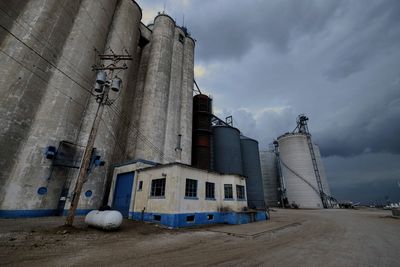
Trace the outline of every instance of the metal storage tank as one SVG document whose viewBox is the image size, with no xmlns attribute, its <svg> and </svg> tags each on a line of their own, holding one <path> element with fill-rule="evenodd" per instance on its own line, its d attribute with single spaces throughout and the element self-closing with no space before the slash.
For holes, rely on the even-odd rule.
<svg viewBox="0 0 400 267">
<path fill-rule="evenodd" d="M 289 204 L 296 203 L 301 208 L 323 208 L 323 205 L 320 196 L 317 182 L 314 170 L 306 134 L 300 133 L 289 133 L 279 137 L 278 140 L 280 154 L 281 168 L 283 177 L 285 180 L 286 194 Z"/>
<path fill-rule="evenodd" d="M 241 148 L 240 135 L 240 131 L 236 128 L 228 126 L 212 126 L 213 138 L 213 166 L 214 170 L 221 173 L 232 174 L 236 174 L 243 175 L 242 159 Z"/>
<path fill-rule="evenodd" d="M 165 134 L 164 155 L 169 159 L 176 161 L 181 161 L 181 148 L 180 125 L 182 94 L 183 57 L 184 45 L 184 33 L 180 27 L 175 27 L 175 29 L 171 68 L 171 76 L 169 88 L 167 117 Z"/>
<path fill-rule="evenodd" d="M 155 18 L 146 78 L 144 87 L 143 100 L 139 127 L 139 131 L 145 140 L 138 140 L 136 147 L 136 158 L 165 163 L 174 159 L 165 158 L 164 151 L 164 145 L 168 105 L 168 97 L 171 75 L 171 68 L 175 30 L 175 23 L 172 18 L 164 14 L 160 14 Z"/>
<path fill-rule="evenodd" d="M 278 207 L 279 196 L 278 192 L 278 188 L 280 187 L 279 183 L 279 179 L 277 165 L 277 159 L 274 151 L 260 151 L 260 159 L 262 178 L 263 182 L 264 196 L 265 202 L 268 207 Z"/>
<path fill-rule="evenodd" d="M 314 151 L 316 160 L 320 175 L 321 179 L 321 181 L 324 193 L 329 196 L 331 196 L 331 194 L 329 186 L 327 179 L 325 168 L 323 163 L 320 151 L 318 145 L 314 144 Z"/>
<path fill-rule="evenodd" d="M 111 166 L 116 162 L 113 162 L 113 154 L 125 154 L 124 148 L 118 143 L 117 136 L 121 129 L 121 124 L 126 123 L 121 121 L 128 116 L 126 110 L 128 108 L 123 106 L 124 100 L 131 98 L 134 87 L 127 86 L 131 78 L 137 75 L 133 66 L 134 60 L 126 62 L 128 69 L 119 72 L 117 76 L 123 80 L 123 87 L 117 94 L 110 90 L 109 97 L 116 100 L 113 105 L 105 108 L 97 134 L 94 146 L 97 154 L 101 156 L 106 165 L 100 168 L 95 168 L 88 178 L 83 187 L 82 192 L 89 190 L 93 193 L 88 197 L 82 194 L 79 203 L 78 209 L 92 209 L 102 206 L 103 201 L 104 192 L 107 186 L 107 179 L 108 173 L 112 171 Z M 117 54 L 129 54 L 135 57 L 140 35 L 139 26 L 142 15 L 140 7 L 133 0 L 119 0 L 115 10 L 112 23 L 109 32 L 104 53 L 110 53 L 109 47 Z M 98 104 L 92 98 L 88 105 L 85 116 L 85 122 L 79 137 L 81 144 L 86 144 L 91 128 L 94 116 L 97 110 Z M 123 118 L 115 114 L 115 110 L 122 113 Z M 74 189 L 72 186 L 70 195 Z M 74 179 L 72 184 L 76 184 Z M 69 202 L 66 206 L 68 209 Z"/>
<path fill-rule="evenodd" d="M 246 178 L 246 182 L 247 200 L 249 208 L 258 209 L 265 209 L 264 193 L 260 162 L 259 150 L 258 145 L 258 141 L 241 135 L 240 141 L 241 145 L 241 149 L 243 168 L 243 174 Z"/>
<path fill-rule="evenodd" d="M 199 94 L 193 97 L 193 130 L 192 153 L 192 166 L 202 169 L 208 170 L 210 169 L 211 143 L 211 136 L 212 132 L 211 127 L 212 103 L 211 99 L 207 95 Z"/>
<path fill-rule="evenodd" d="M 92 88 L 94 73 L 90 70 L 94 60 L 86 55 L 93 53 L 93 46 L 99 49 L 104 49 L 107 32 L 101 31 L 110 24 L 116 1 L 67 1 L 62 5 L 57 1 L 26 1 L 25 7 L 19 14 L 19 23 L 14 25 L 11 31 L 48 61 L 43 60 L 11 36 L 6 36 L 0 48 L 14 58 L 3 58 L 4 54 L 0 55 L 2 63 L 9 67 L 1 69 L 1 82 L 20 89 L 16 90 L 4 89 L 12 93 L 3 98 L 0 105 L 0 111 L 11 115 L 0 118 L 1 131 L 0 136 L 0 174 L 2 183 L 7 181 L 7 185 L 0 184 L 0 210 L 32 210 L 32 215 L 55 212 L 63 185 L 68 174 L 65 169 L 56 169 L 51 172 L 51 160 L 45 159 L 44 152 L 49 145 L 56 146 L 62 140 L 76 142 L 77 134 L 82 121 L 82 114 L 90 95 L 80 86 Z M 91 22 L 91 18 L 99 22 L 95 25 Z M 13 79 L 10 84 L 4 79 Z M 5 120 L 13 121 L 12 125 Z M 15 84 L 15 77 L 19 78 Z M 4 111 L 9 108 L 11 112 Z"/>
<path fill-rule="evenodd" d="M 183 68 L 182 85 L 181 117 L 181 149 L 182 147 L 181 159 L 182 163 L 191 164 L 192 146 L 192 123 L 193 101 L 194 74 L 194 55 L 195 41 L 188 34 L 186 28 L 183 29 L 186 35 L 185 39 Z"/>
</svg>

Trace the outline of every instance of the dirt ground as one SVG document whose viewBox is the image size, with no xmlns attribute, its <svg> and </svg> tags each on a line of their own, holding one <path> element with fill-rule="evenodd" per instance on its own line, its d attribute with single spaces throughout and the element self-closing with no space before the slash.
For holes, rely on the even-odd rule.
<svg viewBox="0 0 400 267">
<path fill-rule="evenodd" d="M 400 219 L 392 218 L 390 211 L 368 209 L 356 210 L 279 210 L 271 213 L 271 220 L 243 225 L 219 225 L 188 229 L 170 230 L 150 224 L 125 220 L 120 231 L 106 232 L 86 227 L 82 218 L 77 219 L 73 229 L 62 228 L 63 217 L 55 217 L 24 219 L 0 219 L 0 265 L 21 266 L 207 266 L 211 265 L 218 266 L 400 266 Z"/>
</svg>

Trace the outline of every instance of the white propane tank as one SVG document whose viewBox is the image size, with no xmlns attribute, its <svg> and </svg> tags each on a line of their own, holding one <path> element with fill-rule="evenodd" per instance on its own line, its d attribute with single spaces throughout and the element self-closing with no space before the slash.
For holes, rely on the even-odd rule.
<svg viewBox="0 0 400 267">
<path fill-rule="evenodd" d="M 99 228 L 106 230 L 113 230 L 119 228 L 122 223 L 123 218 L 122 214 L 118 211 L 114 210 L 108 210 L 102 211 L 96 210 L 92 210 L 86 215 L 85 219 L 85 223 L 89 225 L 94 227 Z"/>
</svg>

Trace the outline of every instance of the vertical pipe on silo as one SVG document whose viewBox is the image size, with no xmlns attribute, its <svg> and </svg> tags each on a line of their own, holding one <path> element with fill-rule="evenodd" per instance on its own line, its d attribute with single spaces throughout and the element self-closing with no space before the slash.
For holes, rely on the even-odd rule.
<svg viewBox="0 0 400 267">
<path fill-rule="evenodd" d="M 192 124 L 193 102 L 194 71 L 194 56 L 195 40 L 188 36 L 185 39 L 184 52 L 184 56 L 182 84 L 182 93 L 181 116 L 181 144 L 182 151 L 181 154 L 181 159 L 182 163 L 191 164 L 192 137 Z"/>
<path fill-rule="evenodd" d="M 78 62 L 71 63 L 72 59 L 66 58 L 67 48 L 79 16 L 81 1 L 36 1 L 26 1 L 23 10 L 19 10 L 15 23 L 7 29 L 13 34 L 8 34 L 2 39 L 0 60 L 3 67 L 0 71 L 0 81 L 3 85 L 0 90 L 2 97 L 0 101 L 0 113 L 9 115 L 0 117 L 0 209 L 54 209 L 57 205 L 62 181 L 48 181 L 51 161 L 45 159 L 43 154 L 49 144 L 57 146 L 59 140 L 68 134 L 63 131 L 69 129 L 67 120 L 73 120 L 73 114 L 67 114 L 72 117 L 66 117 L 65 107 L 72 106 L 81 112 L 71 101 L 78 96 L 71 90 L 73 86 L 72 77 L 84 84 L 73 65 Z M 38 195 L 38 187 L 48 187 L 46 196 Z M 12 14 L 13 5 L 8 5 L 6 14 Z"/>
<path fill-rule="evenodd" d="M 104 167 L 94 169 L 84 186 L 82 191 L 91 190 L 93 193 L 89 199 L 82 194 L 80 199 L 79 208 L 84 209 L 96 208 L 102 205 L 104 191 L 107 186 L 107 174 L 111 169 L 113 156 L 113 152 L 124 154 L 123 147 L 117 138 L 119 129 L 122 123 L 126 123 L 129 117 L 123 104 L 125 99 L 131 95 L 134 88 L 127 86 L 132 75 L 134 75 L 133 61 L 126 61 L 128 69 L 118 72 L 114 72 L 114 76 L 121 78 L 123 82 L 123 86 L 118 93 L 110 91 L 109 98 L 117 100 L 110 107 L 106 107 L 99 127 L 94 146 L 96 151 L 106 163 Z M 133 0 L 118 0 L 117 6 L 115 10 L 111 26 L 109 31 L 104 53 L 110 54 L 110 47 L 115 54 L 127 54 L 135 56 L 139 38 L 139 26 L 142 14 L 139 6 Z M 97 108 L 97 103 L 93 99 L 89 102 L 85 116 L 85 126 L 82 130 L 80 136 L 80 144 L 86 144 Z M 74 189 L 70 187 L 70 192 Z"/>
<path fill-rule="evenodd" d="M 175 23 L 172 18 L 162 13 L 155 18 L 151 44 L 151 48 L 143 95 L 143 100 L 139 128 L 139 133 L 140 137 L 136 145 L 136 158 L 140 158 L 158 162 L 166 162 L 171 159 L 165 158 L 163 154 L 168 104 L 168 93 L 170 82 L 173 45 L 173 40 L 175 29 Z"/>
<path fill-rule="evenodd" d="M 165 135 L 164 154 L 166 158 L 172 161 L 180 161 L 180 146 L 179 142 L 180 126 L 180 114 L 181 106 L 182 98 L 181 100 L 182 84 L 183 58 L 183 53 L 184 33 L 181 28 L 177 27 L 175 29 L 173 49 L 171 67 L 171 76 L 169 88 L 167 117 Z"/>
</svg>

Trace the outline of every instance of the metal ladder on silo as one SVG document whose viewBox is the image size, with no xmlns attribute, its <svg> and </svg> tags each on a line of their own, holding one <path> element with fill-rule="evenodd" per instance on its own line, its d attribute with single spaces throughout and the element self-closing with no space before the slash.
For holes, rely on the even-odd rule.
<svg viewBox="0 0 400 267">
<path fill-rule="evenodd" d="M 326 197 L 323 188 L 321 179 L 320 174 L 317 163 L 313 146 L 311 138 L 311 136 L 308 132 L 306 135 L 307 136 L 307 140 L 310 152 L 314 170 L 319 191 L 322 203 L 324 208 L 326 208 L 328 207 Z"/>
</svg>

